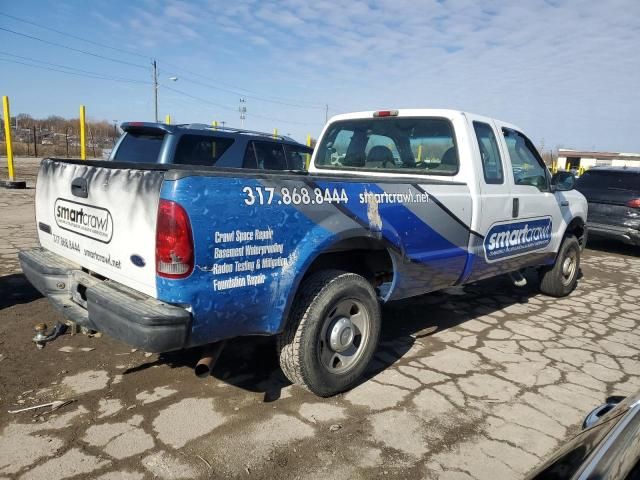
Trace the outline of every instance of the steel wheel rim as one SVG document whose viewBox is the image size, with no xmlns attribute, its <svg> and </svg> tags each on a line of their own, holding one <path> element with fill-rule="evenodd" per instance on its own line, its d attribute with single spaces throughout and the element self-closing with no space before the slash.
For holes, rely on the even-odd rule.
<svg viewBox="0 0 640 480">
<path fill-rule="evenodd" d="M 570 284 L 574 277 L 577 270 L 577 254 L 575 250 L 571 249 L 567 254 L 565 258 L 562 263 L 562 267 L 561 271 L 563 284 L 566 285 Z"/>
<path fill-rule="evenodd" d="M 363 303 L 358 300 L 349 298 L 340 300 L 330 308 L 324 320 L 317 344 L 318 357 L 321 364 L 327 371 L 333 374 L 339 374 L 347 372 L 355 367 L 362 356 L 369 339 L 371 328 L 371 317 Z"/>
</svg>

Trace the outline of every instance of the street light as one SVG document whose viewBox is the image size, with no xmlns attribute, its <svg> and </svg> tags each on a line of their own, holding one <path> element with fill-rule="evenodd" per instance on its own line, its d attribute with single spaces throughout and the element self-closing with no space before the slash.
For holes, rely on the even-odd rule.
<svg viewBox="0 0 640 480">
<path fill-rule="evenodd" d="M 155 122 L 158 123 L 158 91 L 159 87 L 158 78 L 158 73 L 157 62 L 155 59 L 151 62 L 152 70 L 153 83 L 154 101 L 154 114 Z M 177 81 L 178 77 L 170 77 L 169 79 L 173 81 Z"/>
</svg>

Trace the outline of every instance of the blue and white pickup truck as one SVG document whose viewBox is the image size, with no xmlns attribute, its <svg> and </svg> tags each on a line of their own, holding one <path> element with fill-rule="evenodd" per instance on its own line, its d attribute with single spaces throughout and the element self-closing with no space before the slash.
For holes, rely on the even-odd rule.
<svg viewBox="0 0 640 480">
<path fill-rule="evenodd" d="M 361 112 L 336 116 L 323 129 L 308 172 L 255 170 L 52 159 L 43 160 L 36 188 L 36 218 L 41 248 L 19 253 L 24 274 L 64 317 L 147 351 L 162 352 L 207 345 L 237 336 L 276 335 L 281 366 L 288 379 L 323 397 L 351 388 L 359 379 L 376 349 L 381 323 L 380 304 L 537 266 L 542 293 L 565 297 L 576 287 L 581 249 L 586 239 L 587 202 L 573 187 L 574 177 L 567 171 L 552 177 L 530 140 L 516 127 L 496 120 L 458 111 L 422 109 Z"/>
</svg>

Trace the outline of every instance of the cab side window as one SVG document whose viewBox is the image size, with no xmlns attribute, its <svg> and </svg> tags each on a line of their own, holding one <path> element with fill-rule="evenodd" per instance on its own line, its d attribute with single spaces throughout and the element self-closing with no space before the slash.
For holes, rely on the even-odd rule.
<svg viewBox="0 0 640 480">
<path fill-rule="evenodd" d="M 543 162 L 532 143 L 521 133 L 511 129 L 503 128 L 503 133 L 508 149 L 511 161 L 514 181 L 515 185 L 525 185 L 537 187 L 541 191 L 549 191 L 547 170 Z"/>
<path fill-rule="evenodd" d="M 253 142 L 248 142 L 243 160 L 243 168 L 253 169 L 257 169 L 257 161 Z"/>
<path fill-rule="evenodd" d="M 285 144 L 284 147 L 286 155 L 288 169 L 293 170 L 306 170 L 309 161 L 310 155 L 306 149 L 303 149 L 293 145 L 289 145 Z"/>
<path fill-rule="evenodd" d="M 229 147 L 233 144 L 233 139 L 217 137 L 196 135 L 192 134 L 183 134 L 179 140 L 174 157 L 174 164 L 192 165 L 211 166 L 215 165 Z M 239 167 L 239 165 L 224 165 L 229 166 Z"/>
<path fill-rule="evenodd" d="M 287 165 L 284 150 L 282 144 L 274 142 L 265 142 L 253 141 L 253 145 L 255 152 L 258 169 L 273 170 L 287 170 Z"/>
<path fill-rule="evenodd" d="M 478 122 L 473 122 L 475 132 L 480 152 L 485 183 L 490 184 L 504 184 L 504 179 L 503 168 L 496 138 L 492 128 L 489 124 Z"/>
</svg>

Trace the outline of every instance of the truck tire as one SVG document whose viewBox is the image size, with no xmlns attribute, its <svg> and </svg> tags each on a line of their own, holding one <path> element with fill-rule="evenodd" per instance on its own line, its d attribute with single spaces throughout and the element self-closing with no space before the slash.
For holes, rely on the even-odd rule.
<svg viewBox="0 0 640 480">
<path fill-rule="evenodd" d="M 359 275 L 338 270 L 324 270 L 310 275 L 300 286 L 285 330 L 278 336 L 278 351 L 281 368 L 288 379 L 321 397 L 331 396 L 353 387 L 365 371 L 376 349 L 380 332 L 381 318 L 380 307 L 375 291 L 369 282 Z"/>
<path fill-rule="evenodd" d="M 563 297 L 569 295 L 575 288 L 577 282 L 580 264 L 580 246 L 577 238 L 573 235 L 567 235 L 561 246 L 553 266 L 540 269 L 540 288 L 541 292 L 547 295 L 555 297 Z"/>
</svg>

